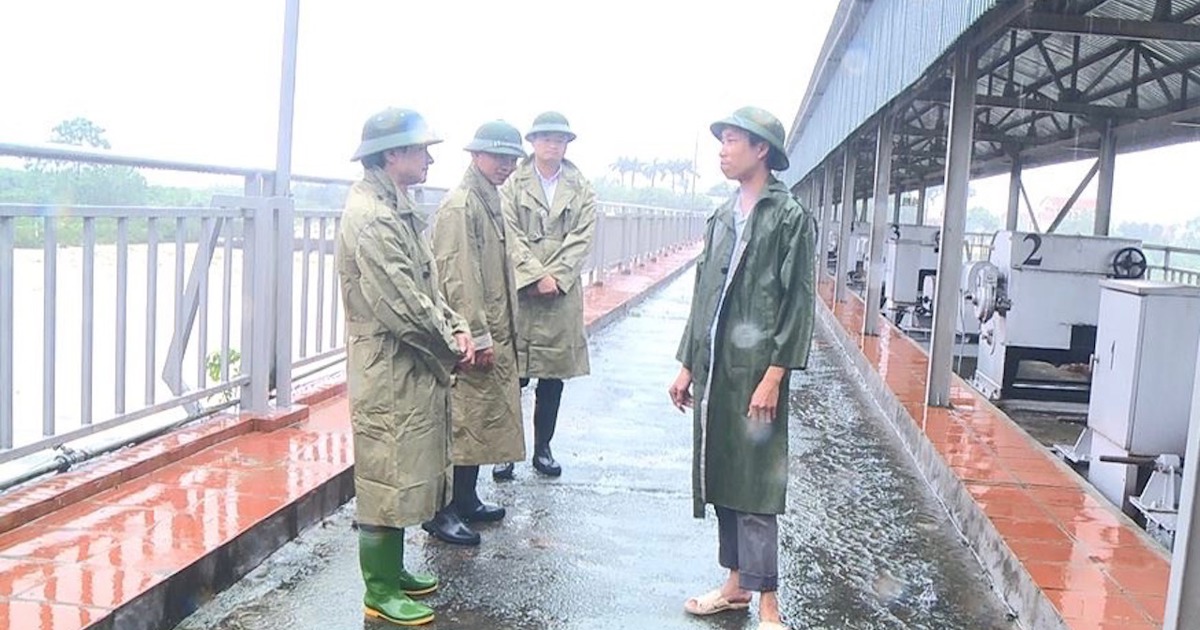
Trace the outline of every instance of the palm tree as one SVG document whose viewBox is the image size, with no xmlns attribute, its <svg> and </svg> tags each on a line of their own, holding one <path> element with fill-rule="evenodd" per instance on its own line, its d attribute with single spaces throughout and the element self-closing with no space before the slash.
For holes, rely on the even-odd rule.
<svg viewBox="0 0 1200 630">
<path fill-rule="evenodd" d="M 626 172 L 630 175 L 630 185 L 632 188 L 633 182 L 633 177 L 638 169 L 635 159 L 626 157 L 619 157 L 614 163 L 610 165 L 610 169 L 619 173 L 621 185 L 624 185 Z"/>
<path fill-rule="evenodd" d="M 653 188 L 656 184 L 658 176 L 664 174 L 664 167 L 656 157 L 652 162 L 643 164 L 641 171 L 650 181 L 651 188 Z"/>
</svg>

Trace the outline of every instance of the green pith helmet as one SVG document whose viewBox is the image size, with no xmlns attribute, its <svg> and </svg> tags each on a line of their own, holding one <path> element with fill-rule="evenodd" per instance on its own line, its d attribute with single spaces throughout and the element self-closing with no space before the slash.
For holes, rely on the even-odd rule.
<svg viewBox="0 0 1200 630">
<path fill-rule="evenodd" d="M 771 170 L 782 171 L 788 168 L 789 162 L 784 145 L 784 141 L 786 133 L 780 121 L 766 110 L 748 105 L 737 110 L 730 116 L 713 123 L 710 128 L 714 136 L 720 139 L 722 129 L 726 126 L 732 126 L 753 133 L 767 141 L 771 148 L 768 157 L 768 165 Z"/>
<path fill-rule="evenodd" d="M 560 113 L 552 111 L 546 111 L 536 117 L 531 128 L 524 138 L 532 142 L 534 134 L 543 133 L 562 133 L 568 135 L 568 142 L 575 140 L 577 136 L 570 129 L 569 124 L 565 116 Z"/>
<path fill-rule="evenodd" d="M 502 120 L 486 122 L 478 128 L 472 141 L 465 146 L 463 150 L 524 158 L 526 154 L 523 148 L 520 132 L 513 126 Z"/>
<path fill-rule="evenodd" d="M 430 128 L 422 115 L 412 109 L 388 108 L 370 117 L 363 126 L 362 141 L 350 161 L 357 161 L 367 156 L 391 149 L 410 146 L 429 146 L 443 141 Z"/>
</svg>

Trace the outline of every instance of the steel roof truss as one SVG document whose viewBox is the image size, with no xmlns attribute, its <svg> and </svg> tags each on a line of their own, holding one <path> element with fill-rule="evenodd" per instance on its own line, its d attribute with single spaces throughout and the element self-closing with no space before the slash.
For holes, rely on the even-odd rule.
<svg viewBox="0 0 1200 630">
<path fill-rule="evenodd" d="M 1014 28 L 1035 32 L 1057 34 L 1107 36 L 1130 40 L 1155 41 L 1168 41 L 1200 43 L 1200 26 L 1180 22 L 1123 20 L 1083 15 L 1068 15 L 1052 13 L 1025 13 L 1014 22 Z"/>
</svg>

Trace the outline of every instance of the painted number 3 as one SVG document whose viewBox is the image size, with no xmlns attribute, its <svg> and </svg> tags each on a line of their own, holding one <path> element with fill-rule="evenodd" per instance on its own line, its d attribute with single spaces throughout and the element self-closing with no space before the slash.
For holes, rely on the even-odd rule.
<svg viewBox="0 0 1200 630">
<path fill-rule="evenodd" d="M 1043 243 L 1042 237 L 1038 234 L 1030 233 L 1025 236 L 1023 240 L 1028 243 L 1032 243 L 1032 249 L 1022 264 L 1029 266 L 1041 266 L 1043 258 L 1038 254 Z"/>
</svg>

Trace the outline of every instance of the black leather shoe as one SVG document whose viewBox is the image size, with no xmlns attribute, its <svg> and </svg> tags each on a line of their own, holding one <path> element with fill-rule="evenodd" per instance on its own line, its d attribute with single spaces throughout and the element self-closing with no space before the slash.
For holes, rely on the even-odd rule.
<svg viewBox="0 0 1200 630">
<path fill-rule="evenodd" d="M 556 477 L 560 476 L 562 471 L 560 466 L 554 459 L 551 453 L 549 445 L 541 447 L 536 447 L 534 457 L 532 461 L 534 468 L 539 472 L 547 476 Z"/>
<path fill-rule="evenodd" d="M 502 520 L 506 516 L 506 511 L 503 507 L 480 502 L 475 508 L 466 510 L 460 509 L 458 513 L 462 520 L 468 523 L 475 522 L 493 522 Z"/>
<path fill-rule="evenodd" d="M 496 480 L 512 480 L 514 477 L 514 464 L 511 462 L 508 463 L 495 465 L 492 470 L 492 477 Z"/>
<path fill-rule="evenodd" d="M 481 541 L 480 535 L 466 525 L 452 506 L 440 511 L 430 520 L 422 524 L 422 528 L 432 536 L 446 543 L 453 544 L 471 546 L 479 545 Z"/>
</svg>

